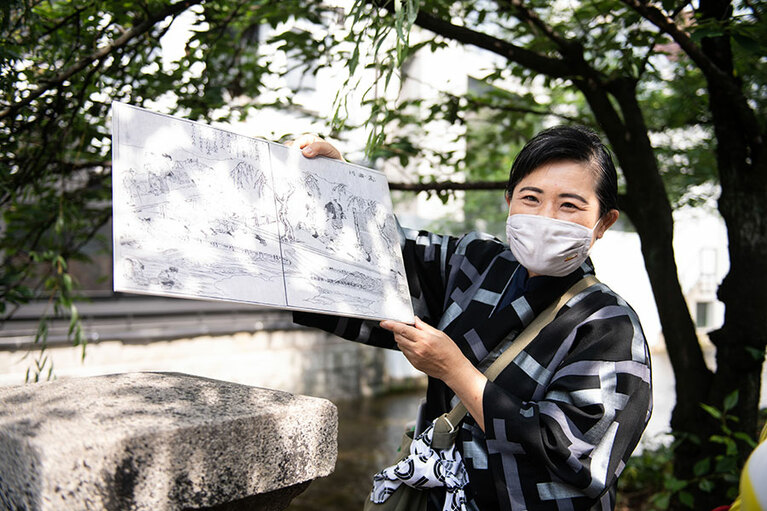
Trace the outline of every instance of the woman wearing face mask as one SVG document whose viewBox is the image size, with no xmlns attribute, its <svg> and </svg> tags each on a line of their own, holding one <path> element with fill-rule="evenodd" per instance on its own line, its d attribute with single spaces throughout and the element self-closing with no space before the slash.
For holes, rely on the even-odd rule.
<svg viewBox="0 0 767 511">
<path fill-rule="evenodd" d="M 635 312 L 604 284 L 597 284 L 569 300 L 556 317 L 493 382 L 478 370 L 540 313 L 575 283 L 594 270 L 587 256 L 592 246 L 617 219 L 617 177 L 610 153 L 594 133 L 582 127 L 557 127 L 543 131 L 527 143 L 512 165 L 505 197 L 510 209 L 507 224 L 508 245 L 476 232 L 457 237 L 402 230 L 402 248 L 417 319 L 414 326 L 386 320 L 380 324 L 295 312 L 295 321 L 322 328 L 352 340 L 387 348 L 399 348 L 414 366 L 429 376 L 425 414 L 430 421 L 452 408 L 457 397 L 469 409 L 454 444 L 462 456 L 467 477 L 465 510 L 614 510 L 616 481 L 640 438 L 651 412 L 651 385 L 649 352 Z M 298 141 L 306 156 L 324 155 L 341 157 L 326 141 Z M 441 510 L 447 501 L 444 489 L 429 489 L 429 509 Z"/>
</svg>

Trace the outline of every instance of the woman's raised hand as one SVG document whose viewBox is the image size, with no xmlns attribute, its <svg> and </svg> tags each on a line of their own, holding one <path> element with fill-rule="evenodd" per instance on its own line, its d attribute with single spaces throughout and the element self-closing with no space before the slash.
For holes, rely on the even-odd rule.
<svg viewBox="0 0 767 511">
<path fill-rule="evenodd" d="M 304 134 L 291 141 L 287 142 L 286 145 L 298 147 L 302 152 L 305 157 L 313 158 L 317 156 L 324 156 L 333 159 L 344 160 L 339 150 L 333 145 L 316 135 L 312 134 Z"/>
<path fill-rule="evenodd" d="M 454 371 L 461 363 L 468 362 L 458 347 L 447 334 L 433 327 L 416 317 L 414 326 L 390 320 L 382 321 L 379 326 L 394 333 L 394 339 L 400 349 L 415 368 L 431 376 L 447 382 Z"/>
<path fill-rule="evenodd" d="M 381 322 L 379 326 L 394 333 L 394 339 L 401 351 L 414 367 L 435 378 L 440 379 L 451 388 L 464 404 L 484 432 L 483 394 L 488 380 L 479 370 L 474 367 L 448 335 L 416 317 L 413 325 L 387 320 Z"/>
<path fill-rule="evenodd" d="M 434 378 L 438 378 L 447 384 L 464 404 L 481 429 L 485 431 L 485 416 L 482 404 L 487 378 L 470 362 L 447 334 L 422 321 L 421 318 L 416 317 L 414 326 L 389 320 L 381 322 L 381 327 L 393 333 L 398 347 L 414 367 Z"/>
</svg>

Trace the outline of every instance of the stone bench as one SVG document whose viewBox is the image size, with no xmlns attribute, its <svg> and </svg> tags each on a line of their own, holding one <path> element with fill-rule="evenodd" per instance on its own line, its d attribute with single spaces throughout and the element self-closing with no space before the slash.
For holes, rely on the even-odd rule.
<svg viewBox="0 0 767 511">
<path fill-rule="evenodd" d="M 326 400 L 175 373 L 131 373 L 0 388 L 0 509 L 25 510 L 177 510 L 182 509 L 281 510 L 314 479 L 332 473 L 337 455 L 337 413 L 334 405 Z"/>
</svg>

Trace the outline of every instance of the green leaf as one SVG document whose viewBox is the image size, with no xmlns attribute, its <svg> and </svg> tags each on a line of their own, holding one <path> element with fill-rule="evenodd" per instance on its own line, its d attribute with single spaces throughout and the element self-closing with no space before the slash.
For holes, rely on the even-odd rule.
<svg viewBox="0 0 767 511">
<path fill-rule="evenodd" d="M 57 234 L 61 234 L 63 232 L 65 224 L 65 221 L 63 216 L 59 215 L 58 217 L 57 215 L 56 221 L 54 225 L 54 230 Z"/>
<path fill-rule="evenodd" d="M 62 255 L 58 254 L 54 256 L 51 254 L 54 263 L 59 271 L 66 271 L 68 266 L 66 260 Z"/>
<path fill-rule="evenodd" d="M 75 329 L 79 326 L 80 322 L 78 308 L 73 304 L 71 304 L 70 309 L 70 320 L 68 332 L 68 335 L 72 335 Z"/>
<path fill-rule="evenodd" d="M 717 459 L 715 469 L 716 472 L 722 474 L 739 474 L 738 458 L 731 456 L 725 456 Z M 737 475 L 733 478 L 737 481 Z"/>
<path fill-rule="evenodd" d="M 751 54 L 755 56 L 761 56 L 764 54 L 765 48 L 759 41 L 750 36 L 743 33 L 733 33 L 732 38 L 742 49 Z"/>
<path fill-rule="evenodd" d="M 696 477 L 700 477 L 709 472 L 711 467 L 711 461 L 709 457 L 706 457 L 696 463 L 693 469 L 693 472 Z"/>
<path fill-rule="evenodd" d="M 699 482 L 698 486 L 700 490 L 704 492 L 709 493 L 715 488 L 715 484 L 711 481 L 707 479 L 704 479 Z"/>
<path fill-rule="evenodd" d="M 726 412 L 733 409 L 737 405 L 739 397 L 739 393 L 737 389 L 728 395 L 727 395 L 724 401 L 724 411 Z"/>
<path fill-rule="evenodd" d="M 69 273 L 65 273 L 62 275 L 62 279 L 63 291 L 66 293 L 71 293 L 73 284 L 71 275 Z"/>
<path fill-rule="evenodd" d="M 712 406 L 708 405 L 704 403 L 700 403 L 700 406 L 710 415 L 716 419 L 720 419 L 722 418 L 722 414 L 719 410 Z"/>
<path fill-rule="evenodd" d="M 665 510 L 669 508 L 670 503 L 671 493 L 665 492 L 660 494 L 654 495 L 652 499 L 656 508 L 660 510 Z"/>
<path fill-rule="evenodd" d="M 703 38 L 709 38 L 720 37 L 725 34 L 724 28 L 720 25 L 712 23 L 709 23 L 705 25 L 701 25 L 696 28 L 694 28 L 691 34 L 691 39 L 694 41 L 699 43 Z"/>
<path fill-rule="evenodd" d="M 758 349 L 753 347 L 747 346 L 743 347 L 752 357 L 755 361 L 763 361 L 765 358 L 765 351 L 762 349 Z"/>
<path fill-rule="evenodd" d="M 692 494 L 688 492 L 684 491 L 683 491 L 679 493 L 679 499 L 682 504 L 691 509 L 694 509 L 694 499 Z"/>
<path fill-rule="evenodd" d="M 354 47 L 351 58 L 349 59 L 348 63 L 350 74 L 355 74 L 359 61 L 360 53 L 360 49 L 358 44 Z"/>
<path fill-rule="evenodd" d="M 736 438 L 741 440 L 747 444 L 749 448 L 753 449 L 758 445 L 756 441 L 749 435 L 747 433 L 741 432 L 737 432 L 732 435 Z"/>
<path fill-rule="evenodd" d="M 674 477 L 670 477 L 665 481 L 664 486 L 665 488 L 674 493 L 679 491 L 688 486 L 688 481 L 678 479 Z"/>
</svg>

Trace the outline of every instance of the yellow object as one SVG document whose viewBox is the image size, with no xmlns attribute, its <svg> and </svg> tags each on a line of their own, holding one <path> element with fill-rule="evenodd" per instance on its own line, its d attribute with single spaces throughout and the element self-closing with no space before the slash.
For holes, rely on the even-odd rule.
<svg viewBox="0 0 767 511">
<path fill-rule="evenodd" d="M 740 484 L 740 494 L 731 506 L 729 511 L 767 511 L 767 441 L 767 424 L 762 431 L 759 439 L 760 443 L 751 454 L 748 459 L 741 475 Z"/>
<path fill-rule="evenodd" d="M 741 506 L 742 511 L 767 511 L 767 443 L 761 443 L 752 453 L 749 457 L 744 468 L 741 478 L 740 486 Z"/>
</svg>

